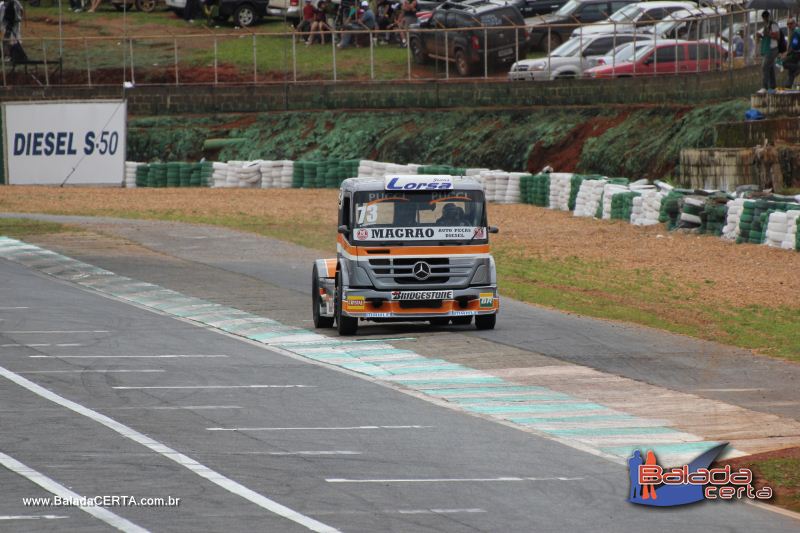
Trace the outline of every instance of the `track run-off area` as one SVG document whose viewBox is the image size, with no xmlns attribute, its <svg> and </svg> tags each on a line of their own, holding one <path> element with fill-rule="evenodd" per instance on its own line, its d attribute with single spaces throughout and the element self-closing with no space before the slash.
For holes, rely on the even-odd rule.
<svg viewBox="0 0 800 533">
<path fill-rule="evenodd" d="M 20 240 L 0 237 L 0 411 L 4 430 L 0 439 L 0 478 L 5 496 L 0 502 L 0 525 L 16 530 L 295 531 L 631 531 L 654 527 L 702 531 L 790 531 L 798 528 L 797 518 L 740 502 L 729 505 L 713 502 L 675 509 L 649 509 L 627 504 L 628 474 L 625 461 L 634 449 L 655 449 L 661 464 L 678 464 L 721 442 L 730 442 L 728 458 L 798 445 L 800 439 L 798 365 L 753 355 L 745 351 L 643 328 L 584 318 L 504 300 L 496 331 L 480 332 L 468 327 L 436 328 L 418 324 L 366 325 L 356 337 L 340 338 L 333 331 L 313 330 L 310 320 L 310 265 L 316 252 L 268 238 L 217 228 L 173 223 L 49 216 L 93 231 Z M 40 498 L 78 499 L 82 497 L 120 496 L 101 505 L 46 505 Z"/>
</svg>

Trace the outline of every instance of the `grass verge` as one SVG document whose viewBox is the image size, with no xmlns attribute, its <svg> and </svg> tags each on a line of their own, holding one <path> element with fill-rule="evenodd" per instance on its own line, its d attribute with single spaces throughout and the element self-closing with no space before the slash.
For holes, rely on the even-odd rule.
<svg viewBox="0 0 800 533">
<path fill-rule="evenodd" d="M 765 486 L 771 487 L 773 491 L 773 498 L 768 503 L 796 512 L 800 512 L 800 448 L 794 447 L 723 461 L 733 468 L 749 468 L 753 472 L 754 480 L 754 485 L 758 488 Z M 721 463 L 712 466 L 723 466 Z"/>
<path fill-rule="evenodd" d="M 12 238 L 24 238 L 30 236 L 75 231 L 75 228 L 63 224 L 20 218 L 0 218 L 0 236 L 4 236 Z"/>
</svg>

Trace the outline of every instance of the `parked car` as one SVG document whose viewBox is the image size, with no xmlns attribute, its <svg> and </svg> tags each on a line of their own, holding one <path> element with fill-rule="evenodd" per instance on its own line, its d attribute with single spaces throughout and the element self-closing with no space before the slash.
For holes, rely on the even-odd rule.
<svg viewBox="0 0 800 533">
<path fill-rule="evenodd" d="M 656 24 L 643 29 L 644 32 L 668 39 L 702 39 L 719 34 L 727 26 L 729 18 L 725 9 L 709 8 L 708 7 L 675 11 Z"/>
<path fill-rule="evenodd" d="M 570 0 L 558 10 L 552 14 L 529 18 L 525 21 L 530 33 L 529 49 L 553 50 L 564 42 L 568 40 L 574 29 L 581 25 L 604 20 L 617 11 L 627 5 L 636 3 L 636 0 Z"/>
<path fill-rule="evenodd" d="M 537 81 L 580 77 L 585 69 L 591 68 L 592 62 L 590 58 L 604 55 L 617 45 L 627 43 L 634 39 L 634 34 L 620 34 L 616 35 L 592 35 L 577 39 L 571 39 L 560 46 L 547 57 L 536 59 L 524 60 L 514 63 L 509 72 L 509 81 L 520 81 L 524 80 Z"/>
<path fill-rule="evenodd" d="M 267 15 L 269 3 L 276 0 L 207 0 L 202 8 L 206 16 L 212 16 L 218 20 L 223 21 L 233 18 L 234 24 L 241 27 L 247 27 L 252 25 L 262 18 Z M 186 0 L 166 0 L 166 5 L 180 15 L 186 7 Z"/>
<path fill-rule="evenodd" d="M 697 3 L 688 1 L 648 1 L 628 5 L 617 11 L 604 21 L 582 26 L 573 30 L 572 37 L 598 33 L 631 33 L 641 29 L 648 25 L 652 25 L 660 21 L 673 12 L 697 8 Z"/>
<path fill-rule="evenodd" d="M 468 0 L 463 2 L 446 2 L 436 8 L 429 19 L 412 27 L 409 39 L 409 44 L 413 57 L 418 64 L 425 64 L 432 59 L 443 60 L 454 63 L 457 73 L 462 76 L 468 76 L 484 65 L 484 58 L 488 58 L 489 68 L 509 65 L 525 53 L 526 34 L 524 28 L 524 20 L 518 9 L 512 6 L 502 6 L 482 0 Z M 457 29 L 461 31 L 419 31 L 428 29 L 441 30 Z M 520 30 L 508 29 L 507 26 L 517 26 Z M 494 27 L 498 29 L 483 29 Z"/>
<path fill-rule="evenodd" d="M 611 50 L 606 54 L 602 56 L 594 56 L 587 58 L 589 63 L 589 68 L 601 65 L 614 65 L 621 64 L 625 62 L 633 60 L 640 55 L 643 50 L 652 46 L 653 42 L 650 40 L 633 40 L 633 41 L 620 45 Z"/>
<path fill-rule="evenodd" d="M 701 41 L 682 41 L 660 39 L 655 45 L 651 45 L 636 53 L 636 57 L 632 60 L 612 65 L 602 65 L 586 70 L 586 77 L 593 78 L 613 78 L 639 76 L 650 76 L 658 74 L 675 74 L 714 70 L 720 69 L 727 57 L 727 52 L 721 47 L 713 43 Z"/>
<path fill-rule="evenodd" d="M 511 5 L 517 8 L 521 13 L 523 17 L 528 17 L 538 15 L 547 14 L 557 10 L 565 4 L 568 0 L 486 0 L 499 5 Z M 431 11 L 447 0 L 417 0 L 418 11 Z"/>
<path fill-rule="evenodd" d="M 119 11 L 123 11 L 127 9 L 129 11 L 135 7 L 139 11 L 148 13 L 154 11 L 159 4 L 159 0 L 111 0 L 112 5 Z"/>
</svg>

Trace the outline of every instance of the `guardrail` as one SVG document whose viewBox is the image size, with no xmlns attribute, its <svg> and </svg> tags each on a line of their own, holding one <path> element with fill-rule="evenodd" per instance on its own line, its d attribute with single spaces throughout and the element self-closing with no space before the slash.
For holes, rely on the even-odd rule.
<svg viewBox="0 0 800 533">
<path fill-rule="evenodd" d="M 449 29 L 336 30 L 331 27 L 323 32 L 297 32 L 267 33 L 253 32 L 176 35 L 25 39 L 24 44 L 29 61 L 19 62 L 6 57 L 7 51 L 0 49 L 1 81 L 4 86 L 34 85 L 38 86 L 239 84 L 300 83 L 327 81 L 376 81 L 474 79 L 506 79 L 510 65 L 526 57 L 546 60 L 549 79 L 552 69 L 556 37 L 571 29 L 578 31 L 579 49 L 584 50 L 583 39 L 590 40 L 586 24 L 535 25 L 528 18 L 525 26 L 498 26 Z M 738 24 L 742 28 L 740 53 L 722 54 L 704 67 L 697 61 L 695 71 L 728 69 L 755 63 L 755 26 L 744 12 L 682 19 L 680 24 L 688 29 L 688 35 L 680 35 L 677 26 L 673 36 L 665 39 L 644 31 L 651 24 L 633 23 L 613 23 L 614 33 L 621 36 L 633 34 L 638 42 L 698 41 L 707 40 L 727 47 L 734 42 Z M 652 72 L 633 71 L 632 76 L 681 73 L 675 61 L 675 72 L 658 72 L 657 62 Z M 357 50 L 342 50 L 339 45 L 346 34 Z M 536 50 L 537 40 L 530 37 L 543 35 L 541 47 Z M 321 44 L 305 45 L 309 38 L 320 40 Z M 617 67 L 615 52 L 611 57 L 612 66 Z"/>
</svg>

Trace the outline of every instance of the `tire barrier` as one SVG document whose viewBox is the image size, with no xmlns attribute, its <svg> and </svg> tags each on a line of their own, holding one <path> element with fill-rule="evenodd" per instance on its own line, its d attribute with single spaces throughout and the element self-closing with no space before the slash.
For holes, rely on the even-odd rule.
<svg viewBox="0 0 800 533">
<path fill-rule="evenodd" d="M 169 163 L 153 163 L 149 164 L 132 162 L 126 162 L 126 171 L 125 186 L 130 188 L 141 187 L 161 188 L 172 187 L 207 187 L 211 181 L 213 169 L 211 162 L 202 161 L 194 163 L 173 162 Z"/>
<path fill-rule="evenodd" d="M 772 247 L 790 250 L 800 250 L 800 197 L 769 195 L 750 190 L 734 195 L 719 191 L 679 189 L 660 181 L 651 184 L 644 180 L 631 182 L 626 178 L 609 178 L 604 176 L 549 172 L 547 168 L 537 174 L 477 168 L 463 168 L 446 165 L 405 165 L 367 160 L 330 160 L 310 161 L 270 160 L 185 163 L 154 163 L 126 162 L 124 187 L 144 187 L 291 188 L 338 188 L 343 180 L 356 177 L 381 179 L 390 174 L 435 174 L 472 176 L 483 185 L 487 201 L 497 203 L 524 203 L 562 211 L 572 211 L 574 216 L 611 220 L 624 220 L 639 227 L 665 223 L 668 229 L 688 229 L 741 243 L 765 244 Z"/>
</svg>

